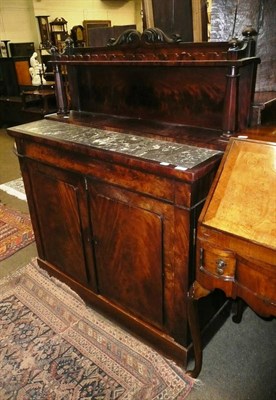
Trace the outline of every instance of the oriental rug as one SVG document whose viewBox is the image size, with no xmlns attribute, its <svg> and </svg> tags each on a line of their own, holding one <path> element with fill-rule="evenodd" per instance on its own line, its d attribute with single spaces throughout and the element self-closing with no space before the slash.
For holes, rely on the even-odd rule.
<svg viewBox="0 0 276 400">
<path fill-rule="evenodd" d="M 64 284 L 53 278 L 37 266 L 36 259 L 32 262 L 0 281 L 0 400 L 34 399 L 45 400 L 67 400 L 90 399 L 101 400 L 105 399 L 114 400 L 163 400 L 186 399 L 193 385 L 193 380 L 174 364 L 98 313 L 87 307 L 77 294 Z"/>
<path fill-rule="evenodd" d="M 1 184 L 0 186 L 0 190 L 4 191 L 5 192 L 22 200 L 26 201 L 26 195 L 23 180 L 22 178 L 20 178 Z"/>
<path fill-rule="evenodd" d="M 24 214 L 18 211 L 10 209 L 2 204 L 0 204 L 0 261 L 3 260 L 34 241 L 34 235 L 30 218 L 29 214 Z"/>
</svg>

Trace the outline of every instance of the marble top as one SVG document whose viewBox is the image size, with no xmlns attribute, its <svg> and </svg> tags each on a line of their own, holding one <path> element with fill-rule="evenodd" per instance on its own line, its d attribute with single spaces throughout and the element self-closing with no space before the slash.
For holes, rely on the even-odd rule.
<svg viewBox="0 0 276 400">
<path fill-rule="evenodd" d="M 44 136 L 48 138 L 77 143 L 83 145 L 119 153 L 144 159 L 157 162 L 162 165 L 173 167 L 180 170 L 185 170 L 190 169 L 218 154 L 222 154 L 222 152 L 205 148 L 201 148 L 194 146 L 140 136 L 130 133 L 123 133 L 91 127 L 69 124 L 45 119 L 13 127 L 12 130 L 19 131 L 28 134 L 39 136 Z"/>
</svg>

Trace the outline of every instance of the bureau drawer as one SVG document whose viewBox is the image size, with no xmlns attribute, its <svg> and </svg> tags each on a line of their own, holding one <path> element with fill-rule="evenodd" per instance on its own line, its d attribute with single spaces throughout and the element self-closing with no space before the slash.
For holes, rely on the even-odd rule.
<svg viewBox="0 0 276 400">
<path fill-rule="evenodd" d="M 211 245 L 204 241 L 198 240 L 197 245 L 197 269 L 196 280 L 204 287 L 211 291 L 215 289 L 220 289 L 225 292 L 226 296 L 230 297 L 234 295 L 236 267 L 236 254 L 229 250 L 225 250 Z"/>
<path fill-rule="evenodd" d="M 200 246 L 199 251 L 200 265 L 199 267 L 201 271 L 205 271 L 220 278 L 224 280 L 234 280 L 236 267 L 236 255 L 232 251 L 219 249 L 215 247 L 210 247 L 205 245 L 205 247 Z"/>
</svg>

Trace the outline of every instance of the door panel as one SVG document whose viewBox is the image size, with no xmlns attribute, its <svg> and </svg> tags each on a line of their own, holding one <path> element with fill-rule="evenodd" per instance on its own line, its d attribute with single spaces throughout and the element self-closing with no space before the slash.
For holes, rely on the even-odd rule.
<svg viewBox="0 0 276 400">
<path fill-rule="evenodd" d="M 82 178 L 72 174 L 29 161 L 28 164 L 28 171 L 31 182 L 32 192 L 36 213 L 38 229 L 43 252 L 42 257 L 62 271 L 71 276 L 81 283 L 87 284 L 89 280 L 88 270 L 86 264 L 85 249 L 87 240 L 86 235 L 88 231 L 88 218 L 85 217 L 86 211 L 86 198 L 84 182 Z"/>
<path fill-rule="evenodd" d="M 153 200 L 145 202 L 141 196 L 132 194 L 128 198 L 127 191 L 108 187 L 97 183 L 89 186 L 91 219 L 95 246 L 95 253 L 99 293 L 124 308 L 131 311 L 158 326 L 164 325 L 164 298 L 163 247 L 164 225 L 162 212 L 153 210 Z"/>
</svg>

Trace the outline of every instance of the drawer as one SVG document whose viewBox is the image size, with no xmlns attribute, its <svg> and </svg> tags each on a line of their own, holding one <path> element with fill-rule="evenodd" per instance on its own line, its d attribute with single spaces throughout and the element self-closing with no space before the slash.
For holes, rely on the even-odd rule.
<svg viewBox="0 0 276 400">
<path fill-rule="evenodd" d="M 199 240 L 198 243 L 198 253 L 199 251 L 198 264 L 199 270 L 213 276 L 225 281 L 235 281 L 236 261 L 236 255 L 233 251 L 218 248 L 207 243 Z"/>
</svg>

